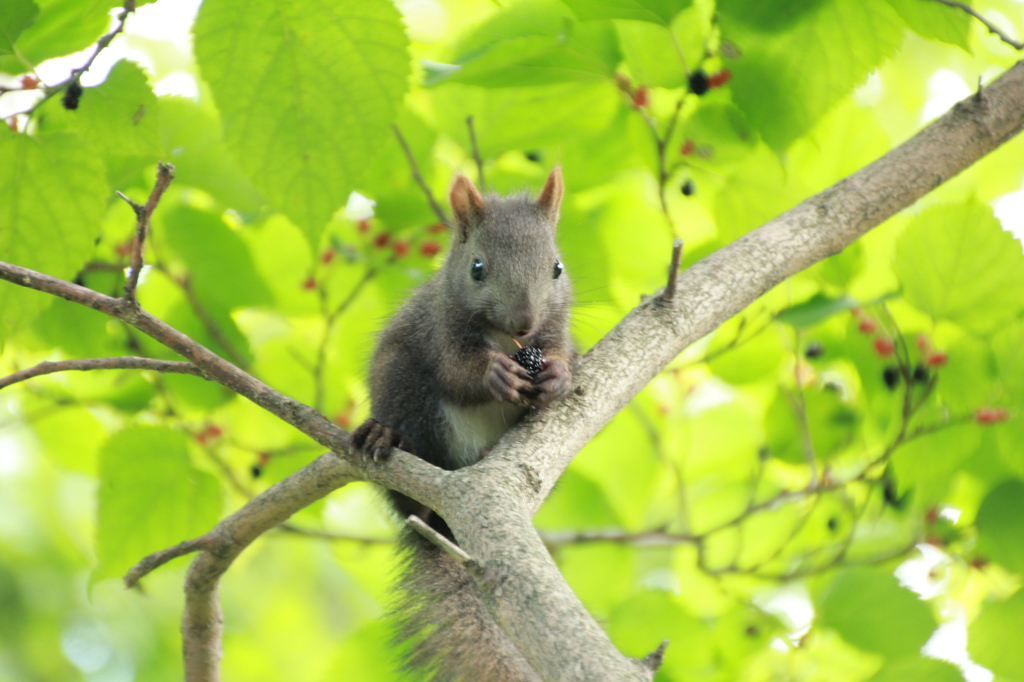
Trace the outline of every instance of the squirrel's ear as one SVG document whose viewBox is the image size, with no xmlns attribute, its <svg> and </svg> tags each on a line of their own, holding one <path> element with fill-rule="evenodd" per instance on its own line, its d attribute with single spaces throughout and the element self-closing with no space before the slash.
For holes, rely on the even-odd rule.
<svg viewBox="0 0 1024 682">
<path fill-rule="evenodd" d="M 485 212 L 485 206 L 484 201 L 476 187 L 465 175 L 457 174 L 454 178 L 449 194 L 450 203 L 455 216 L 460 242 L 465 242 L 469 232 L 482 218 Z"/>
<path fill-rule="evenodd" d="M 537 204 L 547 216 L 554 227 L 559 219 L 560 207 L 564 193 L 564 183 L 562 173 L 560 167 L 555 166 L 552 170 L 537 200 Z"/>
</svg>

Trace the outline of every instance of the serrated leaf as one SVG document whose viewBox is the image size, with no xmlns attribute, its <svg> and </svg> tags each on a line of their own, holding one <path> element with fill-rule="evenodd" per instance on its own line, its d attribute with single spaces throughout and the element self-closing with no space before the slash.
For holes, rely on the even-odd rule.
<svg viewBox="0 0 1024 682">
<path fill-rule="evenodd" d="M 761 0 L 719 0 L 716 4 L 716 9 L 729 21 L 736 22 L 756 31 L 768 33 L 785 31 L 817 10 L 829 0 L 793 0 L 783 3 L 766 3 Z"/>
<path fill-rule="evenodd" d="M 23 31 L 17 41 L 17 50 L 29 63 L 36 65 L 50 58 L 75 53 L 93 44 L 110 24 L 109 9 L 122 3 L 111 0 L 38 0 L 39 12 L 34 22 Z M 0 57 L 0 72 L 19 73 L 25 70 L 25 64 L 13 56 Z M 3 0 L 4 5 L 12 0 Z"/>
<path fill-rule="evenodd" d="M 888 0 L 909 28 L 922 37 L 948 43 L 969 51 L 968 38 L 971 18 L 969 14 L 959 8 L 936 2 L 923 2 L 919 0 Z"/>
<path fill-rule="evenodd" d="M 272 204 L 290 217 L 302 230 L 314 249 L 327 220 L 344 202 L 387 135 L 406 89 L 409 72 L 408 42 L 396 8 L 385 0 L 361 0 L 324 4 L 306 0 L 210 0 L 203 3 L 194 27 L 196 60 L 221 112 L 226 144 L 245 173 Z"/>
<path fill-rule="evenodd" d="M 844 570 L 838 574 L 823 595 L 818 611 L 820 624 L 836 630 L 846 641 L 863 650 L 893 657 L 916 654 L 929 638 L 937 625 L 929 607 L 912 592 L 900 586 L 896 578 L 890 573 L 878 568 L 857 567 Z"/>
<path fill-rule="evenodd" d="M 57 133 L 35 136 L 12 133 L 6 126 L 0 126 L 0 158 L 5 159 L 0 165 L 0 259 L 64 279 L 70 279 L 78 272 L 93 252 L 94 242 L 109 191 L 105 181 L 103 166 L 91 149 L 72 133 Z M 8 333 L 17 325 L 31 319 L 50 302 L 48 295 L 26 291 L 12 285 L 0 286 L 0 329 Z"/>
<path fill-rule="evenodd" d="M 1024 307 L 1024 259 L 1020 242 L 1009 233 L 1002 230 L 990 207 L 974 200 L 957 206 L 936 206 L 917 216 L 908 226 L 896 245 L 894 269 L 902 285 L 906 301 L 935 319 L 950 320 L 972 331 L 984 334 L 999 328 L 1004 321 L 1017 315 Z"/>
<path fill-rule="evenodd" d="M 841 0 L 789 3 L 783 6 L 772 3 L 753 3 L 764 7 L 758 10 L 745 0 L 732 10 L 722 14 L 722 36 L 738 47 L 743 56 L 728 63 L 732 76 L 730 84 L 734 102 L 741 108 L 750 123 L 774 151 L 782 152 L 795 140 L 803 135 L 841 98 L 846 95 L 899 47 L 903 36 L 901 23 L 898 16 L 885 0 L 868 0 L 864 2 L 848 2 Z M 765 34 L 755 20 L 781 14 L 778 26 L 773 18 L 768 24 L 773 32 Z M 836 50 L 835 45 L 856 45 L 856 49 Z M 783 10 L 793 4 L 792 12 Z"/>
<path fill-rule="evenodd" d="M 691 5 L 693 0 L 563 0 L 581 20 L 608 19 L 622 19 L 644 21 L 668 26 L 677 14 Z"/>
<path fill-rule="evenodd" d="M 33 0 L 6 0 L 0 7 L 0 54 L 14 54 L 14 45 L 21 33 L 34 22 L 40 10 Z"/>
<path fill-rule="evenodd" d="M 220 516 L 222 502 L 220 484 L 212 475 L 193 469 L 189 462 L 186 435 L 165 427 L 133 426 L 120 431 L 108 441 L 100 454 L 97 533 L 97 554 L 99 562 L 92 580 L 122 575 L 135 563 L 149 553 L 197 536 L 209 530 Z"/>
<path fill-rule="evenodd" d="M 564 6 L 551 0 L 518 4 L 492 17 L 459 42 L 453 62 L 462 68 L 444 73 L 438 72 L 426 82 L 433 84 L 443 80 L 494 88 L 581 81 L 597 81 L 610 77 L 620 58 L 615 32 L 610 22 L 575 22 Z"/>
<path fill-rule="evenodd" d="M 1018 480 L 1009 480 L 994 488 L 985 498 L 979 508 L 976 520 L 978 531 L 978 551 L 982 556 L 999 563 L 1012 571 L 1024 573 L 1024 483 Z"/>
<path fill-rule="evenodd" d="M 988 669 L 997 675 L 997 679 L 1014 680 L 1024 678 L 1024 647 L 1020 647 L 1020 637 L 1024 629 L 1024 590 L 1018 590 L 1010 599 L 1004 602 L 988 603 L 968 629 L 968 653 L 972 661 Z"/>
<path fill-rule="evenodd" d="M 126 60 L 120 60 L 115 64 L 102 84 L 84 90 L 77 110 L 60 112 L 70 120 L 82 138 L 94 145 L 99 152 L 111 157 L 130 156 L 143 157 L 142 165 L 155 161 L 160 151 L 157 99 L 148 84 L 146 75 L 138 65 Z"/>
<path fill-rule="evenodd" d="M 777 320 L 798 328 L 811 327 L 836 314 L 851 309 L 861 304 L 850 296 L 832 297 L 818 293 L 807 301 L 790 307 L 777 314 Z"/>
</svg>

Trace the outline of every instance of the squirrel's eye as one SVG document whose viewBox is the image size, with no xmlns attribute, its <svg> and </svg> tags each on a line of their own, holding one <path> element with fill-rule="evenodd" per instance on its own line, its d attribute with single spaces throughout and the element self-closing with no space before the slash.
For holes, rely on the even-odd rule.
<svg viewBox="0 0 1024 682">
<path fill-rule="evenodd" d="M 553 274 L 553 278 L 556 279 L 562 274 L 564 268 L 560 260 L 556 260 L 554 266 Z"/>
<path fill-rule="evenodd" d="M 477 281 L 483 281 L 485 277 L 485 270 L 483 262 L 479 259 L 475 259 L 471 267 L 471 277 Z"/>
</svg>

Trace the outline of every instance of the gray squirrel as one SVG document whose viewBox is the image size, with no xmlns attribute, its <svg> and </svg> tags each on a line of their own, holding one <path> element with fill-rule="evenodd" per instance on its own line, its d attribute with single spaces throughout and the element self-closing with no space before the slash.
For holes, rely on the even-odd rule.
<svg viewBox="0 0 1024 682">
<path fill-rule="evenodd" d="M 396 446 L 448 471 L 477 463 L 527 409 L 556 401 L 570 391 L 574 353 L 569 334 L 570 285 L 554 240 L 564 186 L 560 168 L 555 167 L 535 202 L 527 194 L 483 198 L 468 178 L 456 174 L 448 195 L 455 218 L 449 253 L 442 267 L 407 300 L 378 338 L 370 373 L 371 417 L 352 433 L 352 446 L 379 461 Z M 405 651 L 407 668 L 438 682 L 519 682 L 539 679 L 488 612 L 474 580 L 462 566 L 413 531 L 404 530 L 400 542 L 405 561 L 392 616 Z M 443 519 L 411 499 L 390 490 L 390 501 L 402 518 L 415 513 L 443 535 L 455 539 Z M 541 370 L 533 377 L 510 356 L 520 344 L 542 350 Z"/>
</svg>

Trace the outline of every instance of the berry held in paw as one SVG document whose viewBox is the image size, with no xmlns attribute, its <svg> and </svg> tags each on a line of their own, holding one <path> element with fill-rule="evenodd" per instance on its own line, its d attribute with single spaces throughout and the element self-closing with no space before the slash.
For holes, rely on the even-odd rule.
<svg viewBox="0 0 1024 682">
<path fill-rule="evenodd" d="M 519 350 L 514 354 L 510 356 L 520 365 L 527 370 L 531 378 L 534 377 L 542 371 L 544 363 L 543 353 L 541 349 L 532 347 L 524 347 L 520 345 Z"/>
</svg>

